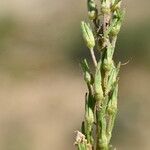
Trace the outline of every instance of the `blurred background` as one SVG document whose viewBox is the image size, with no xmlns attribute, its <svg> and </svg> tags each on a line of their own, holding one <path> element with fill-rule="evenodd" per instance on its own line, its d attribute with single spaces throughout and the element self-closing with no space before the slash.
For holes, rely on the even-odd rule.
<svg viewBox="0 0 150 150">
<path fill-rule="evenodd" d="M 0 150 L 75 150 L 73 145 L 75 135 L 74 131 L 79 130 L 84 113 L 84 94 L 86 91 L 86 86 L 83 80 L 82 73 L 79 64 L 80 58 L 89 57 L 89 53 L 83 42 L 80 29 L 80 20 L 87 20 L 86 0 L 63 0 L 59 1 L 49 0 L 0 0 Z M 150 23 L 150 0 L 124 0 L 123 8 L 126 8 L 126 15 L 121 32 L 118 40 L 115 58 L 123 63 L 130 61 L 128 65 L 122 66 L 120 78 L 119 112 L 113 136 L 112 144 L 116 146 L 118 150 L 150 150 L 150 144 L 149 140 L 150 136 L 150 102 L 149 98 L 150 88 Z"/>
</svg>

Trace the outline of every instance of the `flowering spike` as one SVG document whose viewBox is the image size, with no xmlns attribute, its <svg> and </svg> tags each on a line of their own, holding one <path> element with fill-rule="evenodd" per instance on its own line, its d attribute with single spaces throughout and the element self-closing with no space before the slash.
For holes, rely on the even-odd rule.
<svg viewBox="0 0 150 150">
<path fill-rule="evenodd" d="M 110 150 L 111 146 L 110 142 L 117 112 L 118 88 L 118 75 L 121 62 L 117 66 L 113 58 L 115 50 L 117 38 L 118 34 L 120 30 L 124 14 L 121 8 L 121 4 L 122 0 L 100 0 L 100 8 L 98 8 L 96 4 L 96 0 L 87 0 L 88 11 L 88 15 L 91 22 L 92 28 L 89 25 L 82 21 L 81 26 L 83 37 L 86 44 L 90 51 L 94 66 L 91 70 L 85 58 L 81 64 L 84 75 L 85 80 L 88 88 L 88 92 L 86 93 L 85 102 L 85 113 L 84 120 L 82 124 L 82 136 L 79 136 L 76 141 L 79 150 Z M 96 58 L 94 50 L 97 50 L 97 56 Z M 97 58 L 100 60 L 97 62 Z"/>
</svg>

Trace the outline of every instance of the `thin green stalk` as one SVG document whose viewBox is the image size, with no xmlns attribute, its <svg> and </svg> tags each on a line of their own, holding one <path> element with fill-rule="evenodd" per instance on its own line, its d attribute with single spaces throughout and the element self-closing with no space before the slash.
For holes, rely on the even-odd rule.
<svg viewBox="0 0 150 150">
<path fill-rule="evenodd" d="M 94 51 L 91 47 L 90 51 L 91 55 L 95 68 L 97 67 L 97 62 L 94 52 Z"/>
</svg>

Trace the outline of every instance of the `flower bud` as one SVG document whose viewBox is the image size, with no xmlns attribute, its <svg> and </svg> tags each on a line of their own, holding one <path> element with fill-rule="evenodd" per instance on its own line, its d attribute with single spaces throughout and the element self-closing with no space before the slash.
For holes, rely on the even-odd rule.
<svg viewBox="0 0 150 150">
<path fill-rule="evenodd" d="M 96 92 L 95 95 L 95 99 L 96 101 L 100 101 L 101 102 L 102 101 L 104 97 L 102 92 Z"/>
<path fill-rule="evenodd" d="M 111 11 L 110 4 L 111 6 L 110 0 L 102 0 L 101 9 L 102 14 L 109 14 Z"/>
<path fill-rule="evenodd" d="M 101 62 L 99 62 L 96 69 L 95 78 L 94 85 L 95 97 L 96 101 L 102 101 L 104 96 L 103 95 L 102 83 L 101 70 Z"/>
<path fill-rule="evenodd" d="M 86 71 L 84 75 L 84 80 L 87 82 L 85 83 L 90 83 L 91 81 L 91 77 L 90 73 Z"/>
<path fill-rule="evenodd" d="M 93 49 L 95 45 L 95 41 L 93 33 L 89 26 L 84 22 L 81 22 L 81 26 L 83 37 L 84 40 L 86 44 L 89 49 Z"/>
<path fill-rule="evenodd" d="M 89 66 L 86 59 L 85 59 L 81 62 L 81 66 L 84 74 L 84 79 L 87 84 L 89 84 L 93 82 L 92 80 L 93 80 L 92 78 L 92 74 L 91 74 Z"/>
<path fill-rule="evenodd" d="M 105 58 L 103 64 L 103 69 L 106 71 L 110 71 L 112 69 L 113 65 L 113 61 L 111 60 L 109 60 Z"/>
<path fill-rule="evenodd" d="M 108 106 L 107 111 L 109 115 L 114 115 L 115 114 L 117 110 L 117 106 L 109 103 Z"/>
<path fill-rule="evenodd" d="M 112 96 L 108 104 L 107 110 L 108 114 L 113 115 L 115 115 L 117 111 L 117 105 L 118 91 L 118 84 L 116 84 L 112 92 Z"/>
<path fill-rule="evenodd" d="M 112 89 L 118 80 L 118 75 L 120 68 L 120 62 L 117 67 L 116 69 L 116 67 L 112 68 L 111 72 L 110 70 L 110 75 L 108 81 L 107 87 L 108 93 L 111 89 L 112 91 Z"/>
<path fill-rule="evenodd" d="M 87 123 L 90 125 L 92 125 L 94 121 L 94 114 L 91 108 L 89 106 L 88 109 L 86 113 L 86 117 L 85 115 Z"/>
<path fill-rule="evenodd" d="M 121 5 L 121 2 L 123 1 L 119 0 L 114 0 L 112 3 L 111 9 L 113 12 L 119 9 L 120 9 Z"/>
<path fill-rule="evenodd" d="M 101 145 L 99 145 L 101 149 L 108 149 L 108 143 L 106 135 L 102 135 L 102 139 L 99 140 L 99 144 Z"/>
<path fill-rule="evenodd" d="M 112 29 L 110 33 L 112 36 L 116 36 L 119 32 L 121 27 L 121 22 L 118 22 Z"/>
<path fill-rule="evenodd" d="M 90 20 L 94 20 L 96 17 L 97 16 L 95 11 L 94 10 L 92 11 L 88 11 L 88 16 Z"/>
<path fill-rule="evenodd" d="M 93 0 L 87 0 L 88 14 L 90 20 L 92 20 L 96 19 L 97 15 L 97 11 L 95 1 Z"/>
<path fill-rule="evenodd" d="M 112 30 L 110 32 L 111 35 L 114 36 L 115 36 L 119 33 L 121 26 L 125 13 L 124 11 L 119 10 L 115 12 L 114 15 L 114 20 L 117 19 L 118 20 L 112 28 Z"/>
</svg>

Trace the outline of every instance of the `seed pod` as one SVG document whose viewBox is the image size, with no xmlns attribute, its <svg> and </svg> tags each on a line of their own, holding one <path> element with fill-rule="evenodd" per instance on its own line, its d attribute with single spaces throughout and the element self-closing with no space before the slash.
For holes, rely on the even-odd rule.
<svg viewBox="0 0 150 150">
<path fill-rule="evenodd" d="M 89 26 L 84 22 L 82 20 L 81 25 L 81 26 L 83 37 L 83 38 L 86 44 L 89 49 L 93 49 L 95 45 L 95 41 L 93 33 Z"/>
</svg>

